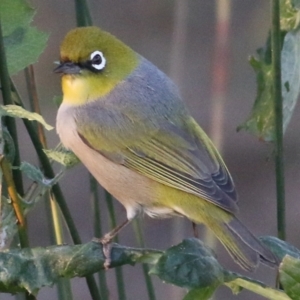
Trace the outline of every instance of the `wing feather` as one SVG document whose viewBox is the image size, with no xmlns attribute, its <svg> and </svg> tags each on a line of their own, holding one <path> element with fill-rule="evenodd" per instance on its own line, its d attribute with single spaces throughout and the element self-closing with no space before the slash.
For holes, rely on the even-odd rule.
<svg viewBox="0 0 300 300">
<path fill-rule="evenodd" d="M 147 123 L 143 123 L 138 130 L 134 130 L 132 126 L 140 126 L 137 124 L 133 124 L 129 117 L 130 122 L 117 130 L 112 131 L 112 126 L 107 125 L 108 133 L 104 124 L 99 124 L 95 118 L 91 121 L 82 123 L 78 116 L 77 121 L 78 133 L 84 142 L 92 148 L 105 156 L 111 160 L 165 185 L 196 195 L 219 206 L 228 211 L 233 212 L 237 210 L 235 189 L 230 175 L 222 159 L 208 138 L 195 121 L 191 118 L 186 126 L 177 126 L 167 120 L 158 124 L 151 124 L 147 129 Z M 118 128 L 117 122 L 114 128 Z M 90 115 L 91 119 L 95 114 Z M 117 120 L 116 116 L 112 119 Z"/>
</svg>

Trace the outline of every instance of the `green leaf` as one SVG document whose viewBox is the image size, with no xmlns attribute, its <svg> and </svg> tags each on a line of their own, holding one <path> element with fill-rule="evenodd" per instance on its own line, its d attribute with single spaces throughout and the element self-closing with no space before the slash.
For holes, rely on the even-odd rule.
<svg viewBox="0 0 300 300">
<path fill-rule="evenodd" d="M 300 298 L 300 260 L 295 258 L 288 255 L 283 259 L 283 260 L 279 267 L 280 281 L 284 289 L 288 296 L 292 299 L 299 300 Z"/>
<path fill-rule="evenodd" d="M 19 168 L 22 172 L 26 174 L 27 177 L 33 181 L 38 183 L 46 187 L 51 187 L 58 182 L 56 177 L 52 179 L 49 179 L 45 178 L 41 170 L 35 167 L 29 163 L 27 162 L 22 162 Z"/>
<path fill-rule="evenodd" d="M 261 282 L 252 279 L 247 277 L 236 274 L 237 278 L 231 281 L 227 282 L 226 281 L 226 285 L 232 289 L 234 293 L 238 292 L 243 288 L 247 289 L 251 291 L 256 294 L 260 295 L 268 299 L 273 300 L 290 300 L 290 299 L 285 293 L 280 290 L 274 289 L 270 287 L 267 286 Z"/>
<path fill-rule="evenodd" d="M 12 75 L 22 70 L 29 65 L 37 62 L 38 58 L 43 51 L 46 45 L 48 38 L 48 34 L 41 32 L 37 29 L 33 27 L 29 27 L 24 29 L 25 28 L 18 29 L 10 36 L 5 38 L 4 40 L 6 52 L 6 57 L 8 66 L 9 74 Z"/>
<path fill-rule="evenodd" d="M 292 245 L 276 237 L 272 236 L 266 236 L 258 238 L 263 242 L 263 244 L 266 246 L 275 254 L 279 261 L 280 261 L 287 255 L 297 258 L 300 258 L 300 250 L 295 247 Z"/>
<path fill-rule="evenodd" d="M 257 96 L 250 116 L 245 123 L 238 127 L 238 130 L 243 129 L 259 137 L 259 139 L 270 142 L 275 140 L 275 119 L 273 97 L 272 74 L 270 47 L 269 42 L 268 42 L 265 48 L 258 50 L 258 58 L 250 57 L 250 64 L 256 73 L 257 81 Z M 287 128 L 300 94 L 300 30 L 295 30 L 287 33 L 284 37 L 281 55 L 283 111 L 283 127 L 284 133 Z"/>
<path fill-rule="evenodd" d="M 58 107 L 61 105 L 61 104 L 63 100 L 63 96 L 61 95 L 59 96 L 54 96 L 53 98 L 53 102 L 57 108 Z"/>
<path fill-rule="evenodd" d="M 15 213 L 12 207 L 11 201 L 5 197 L 3 195 L 0 199 L 0 218 L 1 222 L 0 231 L 0 249 L 7 247 L 10 242 L 17 231 L 17 222 Z"/>
<path fill-rule="evenodd" d="M 223 269 L 216 259 L 211 249 L 207 248 L 199 239 L 185 239 L 183 242 L 166 250 L 157 263 L 150 271 L 150 273 L 158 275 L 164 281 L 175 284 L 175 285 L 191 289 L 192 288 L 204 288 L 209 287 L 214 289 L 222 283 L 223 283 Z"/>
<path fill-rule="evenodd" d="M 34 9 L 29 6 L 26 1 L 22 0 L 1 0 L 0 4 L 1 20 L 2 28 L 4 36 L 8 36 L 13 33 L 16 29 L 28 26 L 32 20 L 35 13 Z"/>
<path fill-rule="evenodd" d="M 190 299 L 202 299 L 200 296 L 196 298 L 198 294 L 208 299 L 220 284 L 224 284 L 230 288 L 235 294 L 240 292 L 244 288 L 249 290 L 268 299 L 277 300 L 288 300 L 289 298 L 284 292 L 268 287 L 263 283 L 230 271 L 225 269 L 219 264 L 211 250 L 205 246 L 200 240 L 194 239 L 186 239 L 180 244 L 166 250 L 160 257 L 157 263 L 152 268 L 150 273 L 158 275 L 161 279 L 169 283 L 193 290 L 187 294 L 185 300 Z"/>
<path fill-rule="evenodd" d="M 1 0 L 0 2 L 1 22 L 3 29 L 4 44 L 5 46 L 7 62 L 10 75 L 12 75 L 23 69 L 30 64 L 35 63 L 45 47 L 48 39 L 48 34 L 42 32 L 29 25 L 32 20 L 35 12 L 24 0 Z"/>
<path fill-rule="evenodd" d="M 299 10 L 300 8 L 300 0 L 292 0 L 292 3 L 293 7 Z"/>
<path fill-rule="evenodd" d="M 253 68 L 256 74 L 257 90 L 257 96 L 249 118 L 244 124 L 240 125 L 237 129 L 238 131 L 243 129 L 255 135 L 260 139 L 267 141 L 273 141 L 275 136 L 274 125 L 274 112 L 273 97 L 272 74 L 271 60 L 270 47 L 269 40 L 266 46 L 267 47 L 257 50 L 258 58 L 251 57 L 249 61 L 250 64 Z"/>
<path fill-rule="evenodd" d="M 296 2 L 299 0 L 280 0 L 280 26 L 282 31 L 289 31 L 298 28 L 299 24 L 299 3 Z"/>
<path fill-rule="evenodd" d="M 43 150 L 48 157 L 49 158 L 59 163 L 68 168 L 72 167 L 79 163 L 80 162 L 73 152 L 65 149 L 62 149 L 58 151 L 56 150 L 51 150 L 45 149 Z"/>
<path fill-rule="evenodd" d="M 0 224 L 1 222 L 0 231 L 0 250 L 7 248 L 15 235 L 18 231 L 17 221 L 15 213 L 11 203 L 11 200 L 6 198 L 7 197 L 2 196 L 0 200 Z M 46 191 L 49 191 L 49 189 L 41 188 L 38 187 L 36 191 L 36 196 L 32 195 L 33 194 L 28 195 L 29 201 L 22 199 L 21 200 L 24 215 L 27 215 L 28 212 L 35 207 L 35 206 L 42 198 Z M 0 270 L 1 273 L 1 267 Z"/>
<path fill-rule="evenodd" d="M 215 288 L 213 287 L 205 287 L 207 288 L 199 289 L 194 289 L 190 290 L 187 294 L 183 299 L 184 300 L 206 300 L 210 299 L 213 294 L 215 290 Z"/>
<path fill-rule="evenodd" d="M 284 40 L 283 48 L 281 54 L 282 80 L 282 86 L 283 108 L 283 130 L 285 131 L 289 123 L 298 99 L 300 91 L 300 30 L 295 31 L 291 31 L 286 34 Z"/>
<path fill-rule="evenodd" d="M 282 86 L 283 108 L 283 129 L 284 133 L 288 126 L 300 93 L 300 30 L 299 26 L 300 16 L 300 0 L 280 0 L 280 16 L 282 40 L 281 63 Z M 269 35 L 265 48 L 257 50 L 258 58 L 251 57 L 249 62 L 256 74 L 257 88 L 257 94 L 253 108 L 250 116 L 245 123 L 239 126 L 238 130 L 243 129 L 255 135 L 260 139 L 266 141 L 271 142 L 275 140 L 275 118 L 273 98 L 272 74 L 271 57 L 270 37 Z"/>
<path fill-rule="evenodd" d="M 5 142 L 4 147 L 4 153 L 5 157 L 9 160 L 9 162 L 13 164 L 13 162 L 15 158 L 15 152 L 16 154 L 14 141 L 12 138 L 7 128 L 6 127 L 2 127 L 2 134 Z"/>
<path fill-rule="evenodd" d="M 21 200 L 21 204 L 23 208 L 24 215 L 27 215 L 43 197 L 49 190 L 60 178 L 60 174 L 54 178 L 49 180 L 44 177 L 41 171 L 37 168 L 26 162 L 22 162 L 19 168 L 24 173 L 32 180 L 37 183 L 31 185 L 26 194 Z M 7 248 L 15 235 L 18 231 L 16 216 L 10 200 L 2 196 L 0 200 L 0 249 Z M 2 176 L 1 169 L 0 171 L 0 177 Z M 0 272 L 1 274 L 1 267 Z"/>
<path fill-rule="evenodd" d="M 16 105 L 4 105 L 6 106 L 0 105 L 0 115 L 3 116 L 8 116 L 13 117 L 24 118 L 29 120 L 33 120 L 38 122 L 42 124 L 47 130 L 52 130 L 53 128 L 51 125 L 47 124 L 42 116 L 36 113 L 32 112 L 26 110 L 20 106 Z"/>
<path fill-rule="evenodd" d="M 12 249 L 5 251 L 0 251 L 0 292 L 6 292 L 13 293 L 25 290 L 36 295 L 41 288 L 45 286 L 51 286 L 56 283 L 61 278 L 83 277 L 103 269 L 105 258 L 102 244 L 98 242 L 90 242 L 86 244 L 70 246 L 66 245 L 60 246 L 52 246 L 45 248 L 34 248 Z M 143 261 L 142 257 L 145 255 L 149 258 L 151 252 L 155 257 L 161 254 L 161 251 L 129 248 L 115 244 L 111 244 L 111 266 L 120 266 L 125 264 L 129 264 L 133 265 L 137 260 Z"/>
</svg>

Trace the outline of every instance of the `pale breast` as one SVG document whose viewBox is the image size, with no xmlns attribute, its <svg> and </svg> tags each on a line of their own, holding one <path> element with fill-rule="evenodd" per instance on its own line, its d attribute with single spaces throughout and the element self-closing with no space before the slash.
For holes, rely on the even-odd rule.
<svg viewBox="0 0 300 300">
<path fill-rule="evenodd" d="M 75 154 L 82 162 L 101 185 L 126 207 L 127 214 L 127 218 L 131 219 L 141 210 L 145 208 L 145 212 L 154 215 L 156 210 L 153 206 L 154 186 L 157 184 L 150 179 L 135 172 L 121 165 L 112 162 L 96 151 L 92 149 L 84 143 L 78 135 L 74 118 L 74 108 L 66 104 L 62 104 L 59 109 L 57 116 L 57 132 L 64 146 L 74 152 Z M 158 215 L 167 213 L 167 207 L 163 211 L 160 207 L 160 211 L 157 212 Z"/>
</svg>

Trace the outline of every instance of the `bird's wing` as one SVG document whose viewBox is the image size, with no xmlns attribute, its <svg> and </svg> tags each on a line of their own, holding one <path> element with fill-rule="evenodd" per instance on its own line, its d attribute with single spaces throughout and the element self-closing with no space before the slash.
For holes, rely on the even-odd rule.
<svg viewBox="0 0 300 300">
<path fill-rule="evenodd" d="M 237 211 L 236 194 L 232 179 L 222 159 L 208 138 L 196 122 L 190 117 L 189 122 L 189 130 L 181 128 L 166 120 L 160 124 L 137 123 L 123 115 L 118 117 L 114 116 L 100 123 L 91 111 L 88 121 L 77 118 L 77 129 L 80 136 L 86 144 L 109 159 L 156 181 L 172 187 L 201 197 L 228 211 L 233 212 Z"/>
</svg>

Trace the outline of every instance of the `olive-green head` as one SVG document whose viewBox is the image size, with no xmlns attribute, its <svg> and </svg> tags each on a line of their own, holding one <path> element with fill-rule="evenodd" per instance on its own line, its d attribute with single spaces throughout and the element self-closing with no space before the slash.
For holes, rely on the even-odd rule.
<svg viewBox="0 0 300 300">
<path fill-rule="evenodd" d="M 54 71 L 62 74 L 62 85 L 64 97 L 64 101 L 75 105 L 79 105 L 102 97 L 106 95 L 120 82 L 130 75 L 138 65 L 139 61 L 139 57 L 134 51 L 112 35 L 94 26 L 92 27 L 82 27 L 71 30 L 66 36 L 63 41 L 60 48 L 60 64 Z"/>
</svg>

